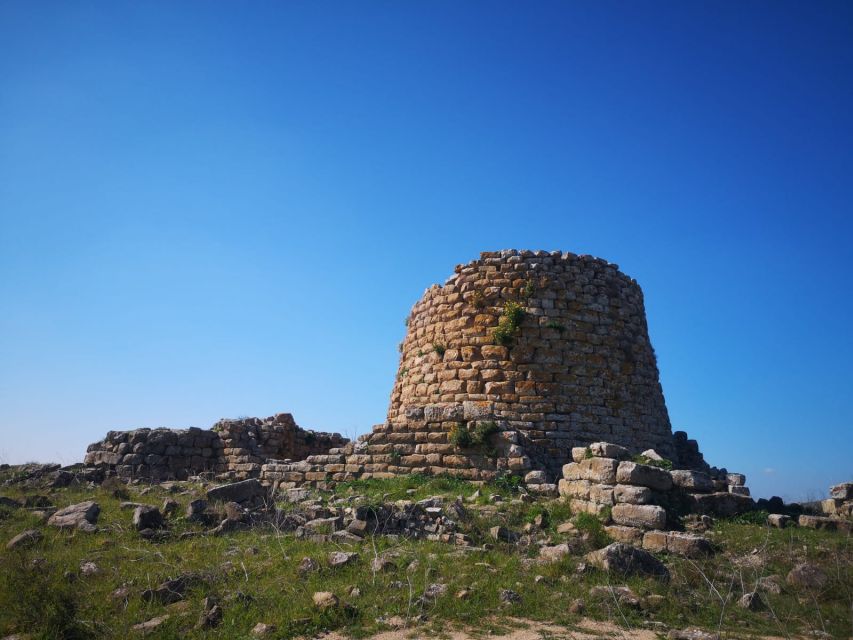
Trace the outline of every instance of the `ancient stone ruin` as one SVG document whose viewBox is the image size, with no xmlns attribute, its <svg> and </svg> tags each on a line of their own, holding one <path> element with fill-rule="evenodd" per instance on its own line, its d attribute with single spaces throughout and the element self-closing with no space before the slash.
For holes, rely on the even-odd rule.
<svg viewBox="0 0 853 640">
<path fill-rule="evenodd" d="M 301 460 L 313 454 L 327 452 L 330 448 L 343 446 L 350 441 L 338 434 L 304 430 L 297 426 L 291 414 L 284 413 L 264 419 L 252 418 L 219 421 L 209 430 L 194 428 L 179 430 L 161 428 L 109 432 L 102 441 L 89 445 L 84 464 L 103 468 L 109 473 L 125 479 L 141 478 L 156 481 L 182 479 L 203 473 L 239 480 L 258 476 L 263 463 L 271 458 Z"/>
<path fill-rule="evenodd" d="M 105 440 L 90 446 L 86 461 L 122 478 L 180 478 L 206 471 L 238 479 L 259 477 L 264 484 L 320 484 L 358 477 L 380 477 L 405 473 L 446 474 L 472 480 L 490 480 L 501 474 L 538 472 L 537 482 L 553 488 L 574 448 L 605 440 L 637 453 L 651 449 L 678 468 L 710 471 L 695 442 L 681 432 L 672 433 L 646 323 L 642 291 L 637 283 L 603 259 L 559 252 L 509 250 L 482 254 L 478 260 L 459 266 L 445 284 L 431 286 L 410 313 L 386 421 L 352 444 L 338 435 L 300 430 L 288 413 L 269 418 L 218 422 L 211 431 L 142 430 L 110 433 Z"/>
</svg>

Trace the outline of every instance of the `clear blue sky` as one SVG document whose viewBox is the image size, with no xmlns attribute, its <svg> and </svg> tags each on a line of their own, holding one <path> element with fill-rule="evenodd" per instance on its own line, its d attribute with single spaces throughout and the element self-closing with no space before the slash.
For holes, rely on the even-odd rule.
<svg viewBox="0 0 853 640">
<path fill-rule="evenodd" d="M 76 460 L 108 430 L 152 426 L 210 426 L 217 418 L 292 412 L 301 426 L 359 434 L 384 419 L 408 311 L 426 287 L 484 251 L 505 248 L 558 249 L 604 256 L 641 282 L 672 423 L 698 439 L 709 462 L 747 473 L 754 494 L 804 498 L 853 476 L 853 4 L 846 2 L 340 2 L 5 2 L 0 3 L 0 450 L 3 461 Z"/>
</svg>

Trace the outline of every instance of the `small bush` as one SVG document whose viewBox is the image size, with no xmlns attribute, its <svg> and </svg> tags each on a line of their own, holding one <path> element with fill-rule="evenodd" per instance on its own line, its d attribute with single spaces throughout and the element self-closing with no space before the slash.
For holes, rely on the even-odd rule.
<svg viewBox="0 0 853 640">
<path fill-rule="evenodd" d="M 521 294 L 523 299 L 527 300 L 533 297 L 535 293 L 535 283 L 531 280 L 527 280 L 524 286 L 523 286 Z"/>
<path fill-rule="evenodd" d="M 510 473 L 500 474 L 494 481 L 493 484 L 498 490 L 511 493 L 517 492 L 523 483 L 523 477 Z"/>
<path fill-rule="evenodd" d="M 562 333 L 567 328 L 561 324 L 555 321 L 549 321 L 545 326 L 547 327 L 545 328 L 553 329 L 557 330 Z"/>
<path fill-rule="evenodd" d="M 589 534 L 590 542 L 595 548 L 603 547 L 608 543 L 609 539 L 605 531 L 601 520 L 596 516 L 585 512 L 581 512 L 574 517 L 574 523 L 577 529 L 582 532 Z"/>
<path fill-rule="evenodd" d="M 446 347 L 444 344 L 436 342 L 432 344 L 434 352 L 438 354 L 440 356 L 438 357 L 443 357 L 446 351 Z"/>
<path fill-rule="evenodd" d="M 465 425 L 458 423 L 450 430 L 449 440 L 451 444 L 458 448 L 467 448 L 471 446 L 472 442 L 472 438 L 471 434 Z"/>
<path fill-rule="evenodd" d="M 521 322 L 525 313 L 523 306 L 519 302 L 507 301 L 505 305 L 497 327 L 493 329 L 492 336 L 496 345 L 503 346 L 510 346 L 515 336 L 519 332 Z"/>
<path fill-rule="evenodd" d="M 472 445 L 483 445 L 488 444 L 488 438 L 500 429 L 494 421 L 480 421 L 470 431 Z"/>
<path fill-rule="evenodd" d="M 400 466 L 402 455 L 397 451 L 392 451 L 389 455 L 389 463 L 396 466 Z"/>
<path fill-rule="evenodd" d="M 754 510 L 756 511 L 751 511 L 731 517 L 730 521 L 737 524 L 765 525 L 767 523 L 768 511 L 764 510 Z"/>
<path fill-rule="evenodd" d="M 482 291 L 476 290 L 471 297 L 471 301 L 474 308 L 479 310 L 484 308 L 486 305 L 486 300 L 485 296 Z"/>
</svg>

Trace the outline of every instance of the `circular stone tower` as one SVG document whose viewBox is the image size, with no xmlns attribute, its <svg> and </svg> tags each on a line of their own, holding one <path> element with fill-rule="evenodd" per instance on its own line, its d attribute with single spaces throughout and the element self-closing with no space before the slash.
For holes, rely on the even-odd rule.
<svg viewBox="0 0 853 640">
<path fill-rule="evenodd" d="M 540 469 L 555 475 L 560 466 L 571 459 L 571 448 L 602 440 L 620 444 L 638 452 L 650 448 L 671 459 L 675 454 L 671 427 L 648 334 L 642 292 L 637 282 L 620 272 L 617 266 L 601 259 L 559 252 L 509 250 L 483 253 L 479 259 L 458 267 L 444 285 L 431 286 L 410 313 L 386 424 L 378 426 L 356 449 L 352 461 L 360 472 L 445 472 L 474 479 L 487 478 L 502 470 Z"/>
</svg>

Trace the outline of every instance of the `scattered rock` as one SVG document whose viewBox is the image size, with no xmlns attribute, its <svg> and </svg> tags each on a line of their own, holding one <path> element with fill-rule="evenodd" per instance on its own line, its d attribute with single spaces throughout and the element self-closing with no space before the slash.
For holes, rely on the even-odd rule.
<svg viewBox="0 0 853 640">
<path fill-rule="evenodd" d="M 763 610 L 765 606 L 760 596 L 757 592 L 747 592 L 738 601 L 738 607 L 752 611 L 758 611 Z"/>
<path fill-rule="evenodd" d="M 648 552 L 623 543 L 613 543 L 604 548 L 588 553 L 584 558 L 587 562 L 601 570 L 624 575 L 646 575 L 665 580 L 669 578 L 669 572 L 665 565 Z"/>
<path fill-rule="evenodd" d="M 757 589 L 776 595 L 781 594 L 782 590 L 782 578 L 778 575 L 772 575 L 759 578 L 757 582 Z"/>
<path fill-rule="evenodd" d="M 141 505 L 135 508 L 133 515 L 132 522 L 137 531 L 141 531 L 145 529 L 160 529 L 163 525 L 163 518 L 161 512 L 155 507 L 147 505 Z"/>
<path fill-rule="evenodd" d="M 371 563 L 371 570 L 375 573 L 393 572 L 397 570 L 397 565 L 389 558 L 385 556 L 376 556 Z"/>
<path fill-rule="evenodd" d="M 825 587 L 828 581 L 828 575 L 819 567 L 810 563 L 800 563 L 793 568 L 787 575 L 786 582 L 793 587 L 799 588 L 819 590 Z"/>
<path fill-rule="evenodd" d="M 545 562 L 557 562 L 570 554 L 570 548 L 568 544 L 560 544 L 551 546 L 547 545 L 541 547 L 539 553 L 540 559 Z"/>
<path fill-rule="evenodd" d="M 83 576 L 91 576 L 97 574 L 100 570 L 96 563 L 89 561 L 85 561 L 80 564 L 80 571 Z"/>
<path fill-rule="evenodd" d="M 589 594 L 592 597 L 598 599 L 608 599 L 617 601 L 620 605 L 638 609 L 641 603 L 640 599 L 633 590 L 626 586 L 595 586 L 590 589 Z"/>
<path fill-rule="evenodd" d="M 510 589 L 501 589 L 499 595 L 500 601 L 504 603 L 512 604 L 521 602 L 522 599 L 520 594 Z"/>
<path fill-rule="evenodd" d="M 358 558 L 358 553 L 354 552 L 348 552 L 336 551 L 329 554 L 327 561 L 329 566 L 333 568 L 337 568 L 345 566 L 357 560 Z"/>
<path fill-rule="evenodd" d="M 238 482 L 219 486 L 207 491 L 207 499 L 213 502 L 217 501 L 222 502 L 235 502 L 242 503 L 265 495 L 265 490 L 257 479 L 254 478 Z"/>
<path fill-rule="evenodd" d="M 782 514 L 769 514 L 767 518 L 767 524 L 770 526 L 781 529 L 786 527 L 792 520 L 790 516 Z"/>
<path fill-rule="evenodd" d="M 308 557 L 304 557 L 300 562 L 297 569 L 299 574 L 303 577 L 309 573 L 319 571 L 320 567 L 319 563 L 312 558 Z"/>
<path fill-rule="evenodd" d="M 313 602 L 315 607 L 324 610 L 332 608 L 336 608 L 339 604 L 339 598 L 330 592 L 315 592 L 312 597 Z"/>
<path fill-rule="evenodd" d="M 270 636 L 277 631 L 277 626 L 264 623 L 258 623 L 251 629 L 251 634 L 255 637 L 261 638 L 265 638 Z"/>
<path fill-rule="evenodd" d="M 580 615 L 584 613 L 586 606 L 584 600 L 579 598 L 572 601 L 569 606 L 569 612 L 575 615 Z"/>
<path fill-rule="evenodd" d="M 162 508 L 162 512 L 165 517 L 170 517 L 176 513 L 180 508 L 180 504 L 175 500 L 171 498 L 165 498 Z"/>
<path fill-rule="evenodd" d="M 170 614 L 167 614 L 146 620 L 146 621 L 132 626 L 131 629 L 146 634 L 156 630 L 170 618 Z"/>
<path fill-rule="evenodd" d="M 490 536 L 495 540 L 502 542 L 513 543 L 520 539 L 518 534 L 502 526 L 494 526 L 490 528 Z"/>
<path fill-rule="evenodd" d="M 214 598 L 209 596 L 204 599 L 202 607 L 202 612 L 196 626 L 200 630 L 213 628 L 219 625 L 222 620 L 223 614 L 222 608 Z"/>
<path fill-rule="evenodd" d="M 42 534 L 39 530 L 30 529 L 22 532 L 14 537 L 7 543 L 6 548 L 8 551 L 16 548 L 22 548 L 34 545 L 42 539 Z"/>
<path fill-rule="evenodd" d="M 155 589 L 147 589 L 142 592 L 141 596 L 144 601 L 150 602 L 155 601 L 165 605 L 173 603 L 183 599 L 187 589 L 203 581 L 199 575 L 191 573 L 184 573 L 173 579 L 167 580 L 162 583 Z"/>
<path fill-rule="evenodd" d="M 196 499 L 189 503 L 186 510 L 186 517 L 191 520 L 196 521 L 201 521 L 205 519 L 205 513 L 209 503 L 203 499 Z"/>
<path fill-rule="evenodd" d="M 446 594 L 448 590 L 448 586 L 443 583 L 433 583 L 428 586 L 425 590 L 423 596 L 424 600 L 434 600 Z"/>
<path fill-rule="evenodd" d="M 65 529 L 74 528 L 80 528 L 87 531 L 86 524 L 94 526 L 97 521 L 100 510 L 99 505 L 93 501 L 85 501 L 61 509 L 54 513 L 48 520 L 48 525 L 54 526 Z"/>
</svg>

